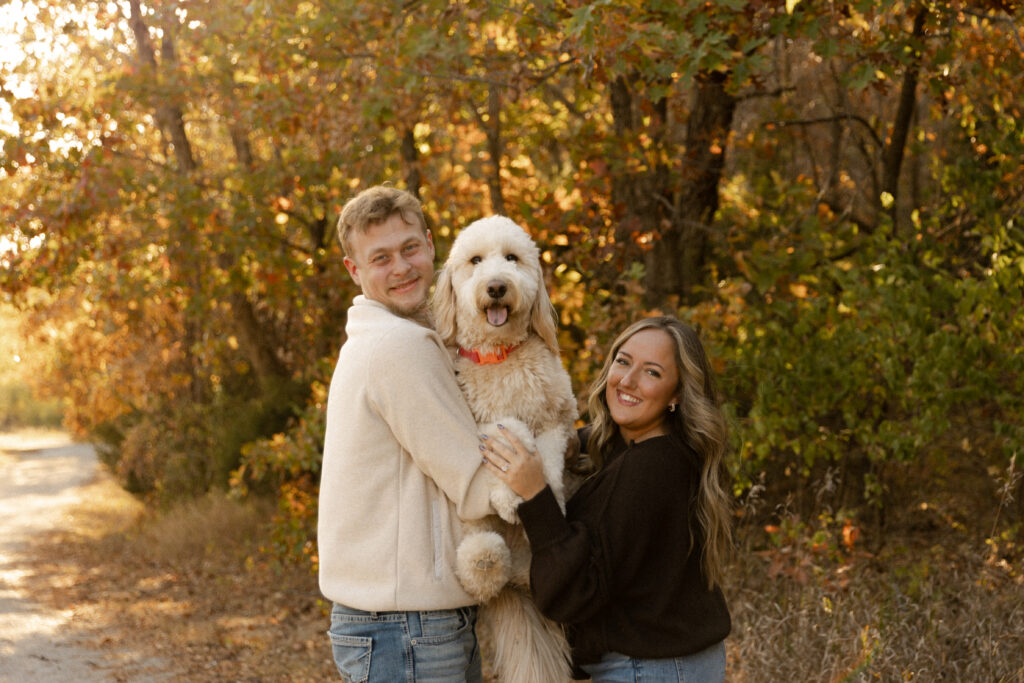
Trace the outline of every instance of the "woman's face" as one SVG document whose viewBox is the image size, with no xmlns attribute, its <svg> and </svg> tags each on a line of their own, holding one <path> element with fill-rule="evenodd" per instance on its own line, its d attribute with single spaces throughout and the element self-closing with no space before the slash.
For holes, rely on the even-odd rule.
<svg viewBox="0 0 1024 683">
<path fill-rule="evenodd" d="M 677 401 L 677 388 L 679 384 L 679 374 L 675 359 L 675 343 L 664 330 L 649 328 L 637 332 L 620 347 L 609 370 L 606 392 L 606 400 L 612 417 L 625 441 L 638 441 L 667 433 L 664 421 L 669 405 Z"/>
</svg>

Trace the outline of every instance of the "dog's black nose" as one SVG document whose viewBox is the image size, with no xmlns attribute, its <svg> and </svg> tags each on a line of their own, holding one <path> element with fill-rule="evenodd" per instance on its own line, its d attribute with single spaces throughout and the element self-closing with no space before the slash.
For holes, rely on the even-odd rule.
<svg viewBox="0 0 1024 683">
<path fill-rule="evenodd" d="M 487 292 L 490 297 L 496 299 L 500 299 L 506 294 L 507 288 L 506 284 L 499 280 L 493 280 L 487 283 Z"/>
</svg>

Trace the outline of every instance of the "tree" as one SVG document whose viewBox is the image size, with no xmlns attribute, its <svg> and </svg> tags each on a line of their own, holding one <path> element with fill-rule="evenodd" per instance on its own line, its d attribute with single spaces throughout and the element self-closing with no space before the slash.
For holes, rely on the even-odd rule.
<svg viewBox="0 0 1024 683">
<path fill-rule="evenodd" d="M 848 506 L 868 498 L 883 512 L 907 462 L 963 428 L 968 417 L 985 425 L 991 457 L 1005 459 L 1021 428 L 1021 323 L 1013 305 L 1020 299 L 1022 170 L 1021 17 L 1012 5 L 961 1 L 871 3 L 618 1 L 477 3 L 271 0 L 239 7 L 207 0 L 77 2 L 43 3 L 25 35 L 25 59 L 2 67 L 3 101 L 10 111 L 2 136 L 0 207 L 10 219 L 1 275 L 5 296 L 33 314 L 32 332 L 62 348 L 56 376 L 72 397 L 71 425 L 109 440 L 111 461 L 135 488 L 169 492 L 224 483 L 233 469 L 237 486 L 290 487 L 288 496 L 314 499 L 320 393 L 343 337 L 345 307 L 352 294 L 331 229 L 343 202 L 364 186 L 389 181 L 420 196 L 441 255 L 454 232 L 483 214 L 502 211 L 525 226 L 541 247 L 567 362 L 581 396 L 612 335 L 638 316 L 660 309 L 698 322 L 714 353 L 736 419 L 738 484 L 771 474 L 779 496 L 791 493 L 813 505 L 812 486 L 829 471 L 840 473 Z"/>
</svg>

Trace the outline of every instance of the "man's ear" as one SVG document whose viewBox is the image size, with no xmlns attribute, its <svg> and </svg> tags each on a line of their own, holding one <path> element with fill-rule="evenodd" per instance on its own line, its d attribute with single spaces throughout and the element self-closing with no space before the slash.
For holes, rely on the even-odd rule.
<svg viewBox="0 0 1024 683">
<path fill-rule="evenodd" d="M 361 285 L 358 268 L 355 262 L 352 258 L 346 256 L 343 258 L 343 262 L 346 268 L 356 285 L 361 287 Z"/>
</svg>

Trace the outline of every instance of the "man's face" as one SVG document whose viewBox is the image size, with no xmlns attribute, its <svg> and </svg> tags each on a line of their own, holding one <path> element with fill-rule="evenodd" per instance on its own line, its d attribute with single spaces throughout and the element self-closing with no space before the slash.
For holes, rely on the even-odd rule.
<svg viewBox="0 0 1024 683">
<path fill-rule="evenodd" d="M 399 213 L 367 229 L 365 233 L 355 231 L 350 238 L 352 255 L 344 259 L 345 266 L 365 296 L 385 305 L 396 314 L 405 317 L 414 317 L 426 307 L 428 294 L 433 278 L 433 261 L 435 253 L 431 235 L 419 226 L 407 224 Z"/>
</svg>

